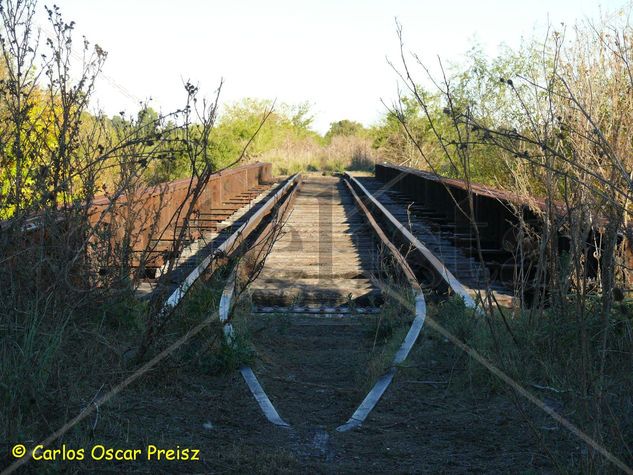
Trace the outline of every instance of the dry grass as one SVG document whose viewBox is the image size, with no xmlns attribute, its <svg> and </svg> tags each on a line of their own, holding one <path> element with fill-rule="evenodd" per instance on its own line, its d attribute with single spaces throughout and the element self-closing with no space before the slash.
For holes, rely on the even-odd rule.
<svg viewBox="0 0 633 475">
<path fill-rule="evenodd" d="M 301 171 L 334 173 L 349 170 L 359 170 L 372 171 L 377 158 L 375 150 L 372 150 L 370 139 L 353 136 L 334 136 L 329 144 L 322 145 L 312 138 L 305 139 L 286 143 L 283 147 L 265 152 L 259 159 L 273 163 L 273 174 L 278 175 L 284 175 L 293 174 Z"/>
</svg>

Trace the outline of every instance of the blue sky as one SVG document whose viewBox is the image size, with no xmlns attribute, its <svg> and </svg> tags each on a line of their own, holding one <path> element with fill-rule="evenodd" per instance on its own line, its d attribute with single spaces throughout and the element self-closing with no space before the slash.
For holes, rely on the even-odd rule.
<svg viewBox="0 0 633 475">
<path fill-rule="evenodd" d="M 138 100 L 151 98 L 153 107 L 167 111 L 180 106 L 184 97 L 183 79 L 193 79 L 209 97 L 222 77 L 226 81 L 221 100 L 231 102 L 246 96 L 271 99 L 291 103 L 310 101 L 315 114 L 315 130 L 326 131 L 330 122 L 346 118 L 369 124 L 377 120 L 384 110 L 380 99 L 390 102 L 397 95 L 397 77 L 387 63 L 387 57 L 397 60 L 398 48 L 394 17 L 402 23 L 408 48 L 433 62 L 438 54 L 446 62 L 457 62 L 476 40 L 490 54 L 494 54 L 500 44 L 519 46 L 522 37 L 543 36 L 547 24 L 573 23 L 576 19 L 597 18 L 601 11 L 612 11 L 625 5 L 623 1 L 559 0 L 502 1 L 496 0 L 368 1 L 230 0 L 219 1 L 187 0 L 172 1 L 154 0 L 55 0 L 66 18 L 77 22 L 77 31 L 110 53 L 96 95 L 100 108 L 111 114 L 123 110 L 134 111 Z"/>
</svg>

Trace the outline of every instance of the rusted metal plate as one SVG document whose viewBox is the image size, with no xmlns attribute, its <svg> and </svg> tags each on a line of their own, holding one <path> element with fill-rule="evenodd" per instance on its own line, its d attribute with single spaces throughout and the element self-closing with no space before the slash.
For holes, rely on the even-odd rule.
<svg viewBox="0 0 633 475">
<path fill-rule="evenodd" d="M 532 197 L 527 198 L 518 194 L 494 188 L 486 185 L 474 183 L 469 183 L 463 180 L 445 177 L 434 173 L 408 167 L 389 164 L 376 164 L 377 174 L 380 173 L 379 168 L 390 169 L 397 172 L 417 176 L 429 181 L 438 183 L 480 196 L 508 202 L 520 207 L 525 206 L 536 206 L 542 211 L 548 210 L 548 202 L 541 198 Z M 563 203 L 554 201 L 551 205 L 561 212 L 565 209 Z"/>
</svg>

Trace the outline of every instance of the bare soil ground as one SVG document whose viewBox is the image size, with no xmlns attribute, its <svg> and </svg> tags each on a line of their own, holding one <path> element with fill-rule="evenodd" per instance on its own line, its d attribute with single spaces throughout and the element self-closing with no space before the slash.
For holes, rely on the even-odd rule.
<svg viewBox="0 0 633 475">
<path fill-rule="evenodd" d="M 314 325 L 297 317 L 259 316 L 250 318 L 249 331 L 256 352 L 255 371 L 281 415 L 292 424 L 292 429 L 276 428 L 264 418 L 238 372 L 214 376 L 205 361 L 185 364 L 182 353 L 168 360 L 165 365 L 119 395 L 87 424 L 95 427 L 92 436 L 71 443 L 86 447 L 99 443 L 118 448 L 137 448 L 153 444 L 165 448 L 199 448 L 201 461 L 69 462 L 53 464 L 35 461 L 26 467 L 29 472 L 173 473 L 549 473 L 556 470 L 544 452 L 544 446 L 557 453 L 560 461 L 578 452 L 579 444 L 544 415 L 527 406 L 525 411 L 534 426 L 548 437 L 540 444 L 517 407 L 505 394 L 493 394 L 467 382 L 463 354 L 427 328 L 382 400 L 361 428 L 342 434 L 334 429 L 347 420 L 372 383 L 372 337 L 366 325 L 337 321 Z M 199 340 L 181 352 L 195 351 Z"/>
</svg>

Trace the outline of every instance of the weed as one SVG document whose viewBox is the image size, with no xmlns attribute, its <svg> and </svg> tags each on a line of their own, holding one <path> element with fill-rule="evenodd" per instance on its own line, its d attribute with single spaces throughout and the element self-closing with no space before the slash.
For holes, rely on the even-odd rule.
<svg viewBox="0 0 633 475">
<path fill-rule="evenodd" d="M 211 374 L 227 374 L 236 370 L 243 366 L 247 366 L 253 363 L 255 354 L 248 338 L 236 332 L 234 338 L 229 342 L 223 339 L 217 352 L 213 353 L 209 361 L 209 370 Z"/>
<path fill-rule="evenodd" d="M 119 298 L 113 299 L 109 299 L 101 305 L 100 313 L 102 314 L 104 323 L 114 329 L 121 329 L 133 331 L 138 331 L 142 329 L 144 324 L 143 318 L 147 309 L 146 302 L 139 301 L 131 291 L 123 293 Z"/>
<path fill-rule="evenodd" d="M 504 322 L 498 313 L 486 317 L 476 315 L 464 306 L 461 298 L 453 297 L 445 302 L 429 307 L 430 317 L 435 319 L 450 332 L 512 378 L 517 383 L 542 398 L 564 409 L 564 414 L 585 430 L 592 422 L 582 417 L 584 407 L 590 403 L 585 391 L 585 383 L 576 375 L 579 362 L 587 350 L 576 345 L 578 328 L 574 316 L 569 311 L 573 303 L 568 302 L 569 309 L 562 309 L 558 306 L 546 309 L 538 321 L 530 321 L 528 311 L 516 313 Z M 631 316 L 631 302 L 624 301 L 613 309 L 608 316 L 607 354 L 605 372 L 609 377 L 606 382 L 607 394 L 602 402 L 605 412 L 617 414 L 622 421 L 633 420 L 631 406 L 623 402 L 633 387 L 633 359 L 629 344 L 633 320 Z M 586 332 L 590 339 L 587 343 L 592 358 L 587 362 L 593 376 L 588 385 L 593 386 L 599 383 L 601 352 L 596 350 L 603 336 L 604 319 L 598 299 L 588 299 L 584 311 L 586 315 Z M 508 392 L 509 387 L 479 363 L 467 357 L 465 370 L 452 380 L 460 388 L 480 392 L 484 390 L 491 394 Z M 604 433 L 610 448 L 626 458 L 628 449 L 626 441 L 633 428 L 628 424 L 619 423 L 613 418 L 616 429 Z"/>
</svg>

